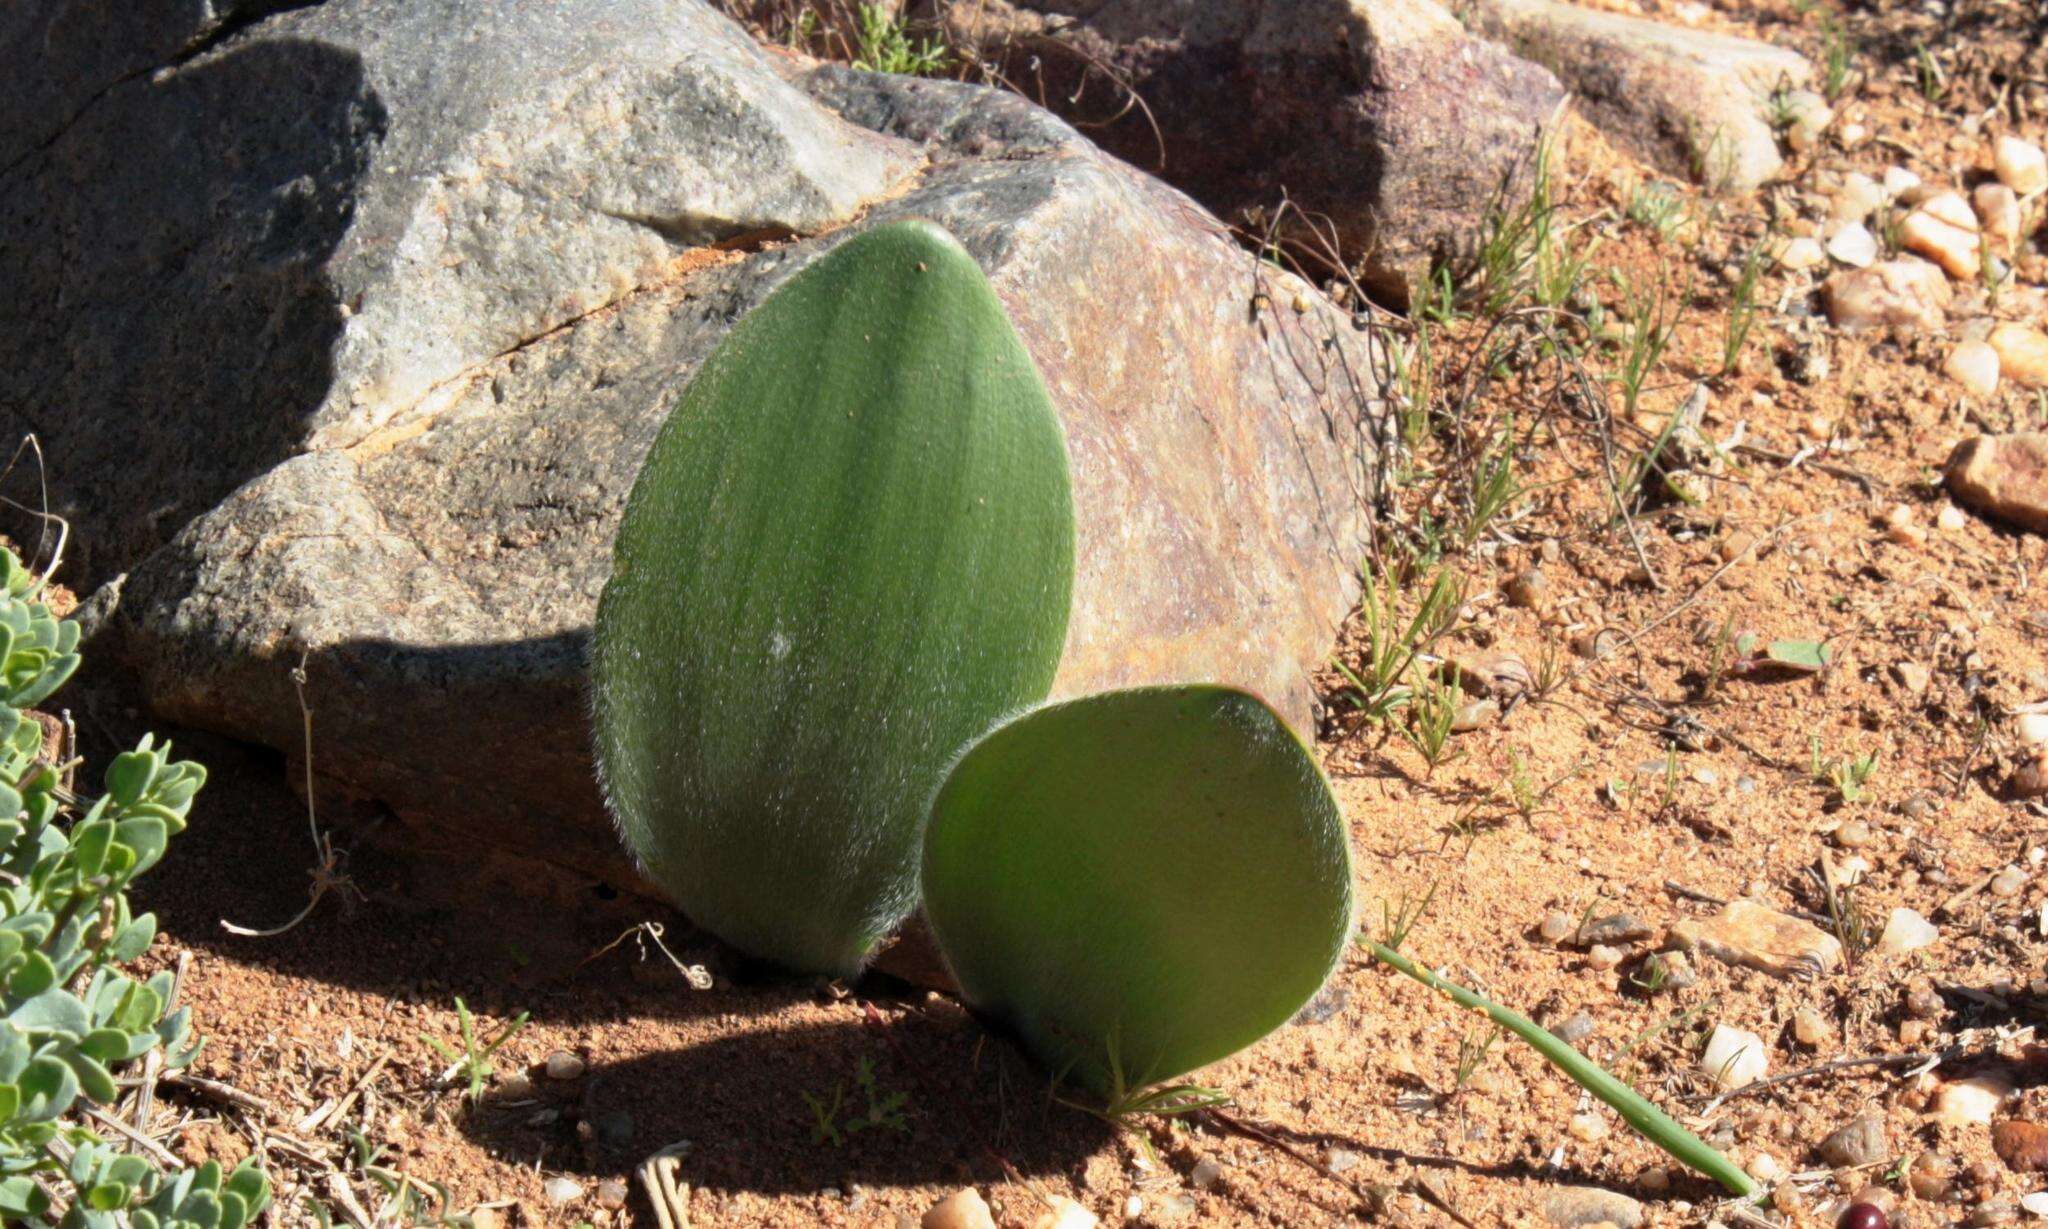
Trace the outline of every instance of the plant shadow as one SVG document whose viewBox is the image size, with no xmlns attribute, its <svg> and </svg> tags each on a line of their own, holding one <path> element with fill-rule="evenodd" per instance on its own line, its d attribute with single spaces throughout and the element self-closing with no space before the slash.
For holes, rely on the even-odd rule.
<svg viewBox="0 0 2048 1229">
<path fill-rule="evenodd" d="M 1076 1172 L 1113 1140 L 1112 1127 L 1050 1099 L 1048 1077 L 950 1001 L 934 997 L 916 1004 L 875 1005 L 851 998 L 784 1013 L 775 1025 L 703 1037 L 687 1022 L 663 1035 L 631 1038 L 639 1053 L 619 1061 L 595 1063 L 581 1079 L 492 1089 L 467 1116 L 462 1129 L 477 1144 L 518 1164 L 545 1155 L 549 1167 L 593 1177 L 623 1177 L 655 1150 L 687 1142 L 682 1175 L 695 1188 L 709 1223 L 725 1223 L 716 1210 L 721 1200 L 741 1195 L 816 1196 L 843 1205 L 859 1188 L 1000 1182 L 1008 1172 L 1026 1176 Z"/>
</svg>

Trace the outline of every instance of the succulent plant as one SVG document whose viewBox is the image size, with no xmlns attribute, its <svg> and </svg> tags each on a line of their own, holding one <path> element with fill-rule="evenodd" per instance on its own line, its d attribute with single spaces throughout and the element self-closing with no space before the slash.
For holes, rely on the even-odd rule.
<svg viewBox="0 0 2048 1229">
<path fill-rule="evenodd" d="M 934 799 L 922 870 L 926 917 L 969 1003 L 1009 1028 L 1054 1072 L 1113 1100 L 1231 1054 L 1285 1022 L 1320 988 L 1343 950 L 1351 927 L 1350 861 L 1344 820 L 1313 757 L 1278 715 L 1249 693 L 1223 686 L 1189 685 L 1109 692 L 1037 709 L 996 728 L 967 750 Z"/>
<path fill-rule="evenodd" d="M 734 327 L 692 379 L 646 458 L 625 511 L 596 622 L 592 667 L 597 756 L 608 799 L 626 842 L 649 874 L 695 922 L 743 950 L 799 970 L 848 975 L 915 905 L 918 843 L 928 800 L 957 749 L 1009 713 L 1046 695 L 1064 642 L 1073 572 L 1073 520 L 1063 437 L 1040 378 L 975 261 L 939 227 L 916 221 L 880 226 L 849 239 L 799 272 Z"/>
<path fill-rule="evenodd" d="M 105 1144 L 89 1131 L 79 1111 L 85 1103 L 110 1104 L 119 1095 L 116 1073 L 159 1048 L 168 1070 L 183 1067 L 196 1053 L 187 1010 L 170 1008 L 173 976 L 168 970 L 139 982 L 118 967 L 142 955 L 157 934 L 154 915 L 133 913 L 127 893 L 133 881 L 160 861 L 171 837 L 181 832 L 206 772 L 198 764 L 176 761 L 150 738 L 109 762 L 98 798 L 78 800 L 43 754 L 42 726 L 21 707 L 48 697 L 78 667 L 78 628 L 33 599 L 41 587 L 12 553 L 0 549 L 0 1223 L 80 1229 L 239 1229 L 262 1211 L 270 1197 L 268 1179 L 251 1163 L 226 1173 L 213 1164 L 171 1173 Z"/>
</svg>

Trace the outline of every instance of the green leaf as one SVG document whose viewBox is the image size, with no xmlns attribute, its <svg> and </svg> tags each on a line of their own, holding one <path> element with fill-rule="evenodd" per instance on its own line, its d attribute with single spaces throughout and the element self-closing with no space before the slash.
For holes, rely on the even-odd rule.
<svg viewBox="0 0 2048 1229">
<path fill-rule="evenodd" d="M 1006 713 L 1045 696 L 1063 645 L 1072 578 L 1073 524 L 1063 439 L 1046 390 L 976 263 L 952 238 L 927 222 L 903 222 L 866 231 L 813 262 L 742 320 L 700 368 L 657 438 L 631 494 L 596 620 L 592 670 L 597 751 L 608 795 L 626 841 L 648 872 L 695 922 L 744 950 L 801 970 L 847 975 L 915 904 L 918 838 L 927 800 L 955 751 Z"/>
<path fill-rule="evenodd" d="M 53 1120 L 69 1109 L 78 1095 L 79 1087 L 77 1077 L 70 1066 L 56 1058 L 44 1056 L 31 1061 L 16 1081 L 23 1103 L 17 1114 L 17 1120 L 36 1122 Z"/>
<path fill-rule="evenodd" d="M 49 1209 L 49 1198 L 28 1176 L 16 1176 L 0 1181 L 0 1214 L 22 1217 L 40 1216 Z"/>
<path fill-rule="evenodd" d="M 73 1040 L 82 1037 L 92 1030 L 92 1023 L 85 1007 L 77 998 L 61 988 L 50 988 L 29 998 L 16 1007 L 6 1018 L 15 1027 L 24 1031 L 58 1033 Z"/>
<path fill-rule="evenodd" d="M 107 792 L 122 807 L 132 806 L 145 795 L 158 767 L 158 756 L 147 751 L 130 751 L 115 757 L 106 770 L 104 779 Z"/>
<path fill-rule="evenodd" d="M 1349 853 L 1345 822 L 1312 755 L 1260 699 L 1229 687 L 1197 685 L 1120 691 L 1042 708 L 1001 726 L 968 749 L 935 798 L 922 867 L 926 916 L 968 1002 L 1011 1028 L 1050 1069 L 1111 1098 L 1223 1058 L 1284 1023 L 1318 990 L 1343 950 L 1351 924 Z"/>
<path fill-rule="evenodd" d="M 139 957 L 150 945 L 157 933 L 157 920 L 153 914 L 145 914 L 132 921 L 118 933 L 110 943 L 107 952 L 107 958 L 117 962 L 126 962 Z"/>
<path fill-rule="evenodd" d="M 79 1040 L 78 1046 L 81 1051 L 104 1063 L 112 1063 L 122 1061 L 130 1057 L 130 1034 L 118 1029 L 100 1028 L 92 1030 Z"/>
<path fill-rule="evenodd" d="M 69 653 L 56 658 L 46 665 L 39 677 L 6 698 L 7 704 L 19 708 L 29 708 L 45 699 L 62 685 L 78 667 L 81 659 L 76 653 Z"/>
<path fill-rule="evenodd" d="M 1817 673 L 1825 669 L 1831 661 L 1831 653 L 1826 643 L 1810 640 L 1774 640 L 1765 649 L 1765 657 L 1775 664 L 1806 673 Z"/>
<path fill-rule="evenodd" d="M 60 1056 L 77 1077 L 84 1094 L 96 1102 L 105 1103 L 113 1101 L 118 1096 L 118 1089 L 108 1069 L 99 1061 L 75 1049 L 68 1049 L 58 1052 Z"/>
<path fill-rule="evenodd" d="M 30 951 L 25 963 L 11 975 L 8 984 L 9 995 L 19 998 L 31 998 L 41 994 L 55 984 L 57 979 L 56 970 L 50 959 L 39 951 Z"/>
<path fill-rule="evenodd" d="M 81 825 L 74 831 L 72 839 L 74 858 L 81 874 L 90 877 L 99 875 L 106 863 L 107 853 L 114 840 L 115 828 L 113 822 L 104 819 Z"/>
</svg>

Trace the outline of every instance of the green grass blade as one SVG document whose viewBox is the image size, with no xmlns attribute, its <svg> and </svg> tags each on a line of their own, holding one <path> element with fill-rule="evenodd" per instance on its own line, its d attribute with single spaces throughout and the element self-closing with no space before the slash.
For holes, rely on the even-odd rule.
<svg viewBox="0 0 2048 1229">
<path fill-rule="evenodd" d="M 1715 1180 L 1735 1196 L 1755 1194 L 1756 1182 L 1720 1152 L 1713 1149 L 1639 1094 L 1531 1020 L 1480 995 L 1444 979 L 1382 943 L 1367 944 L 1374 958 L 1446 995 L 1461 1006 L 1485 1013 L 1491 1020 L 1524 1040 L 1564 1073 L 1618 1113 L 1638 1133 L 1683 1164 Z"/>
</svg>

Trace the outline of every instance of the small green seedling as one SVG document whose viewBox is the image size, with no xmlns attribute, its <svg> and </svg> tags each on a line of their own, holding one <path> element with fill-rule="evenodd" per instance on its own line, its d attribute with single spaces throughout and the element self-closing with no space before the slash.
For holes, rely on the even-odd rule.
<svg viewBox="0 0 2048 1229">
<path fill-rule="evenodd" d="M 421 1040 L 451 1065 L 440 1074 L 437 1082 L 444 1086 L 460 1082 L 467 1084 L 466 1095 L 472 1102 L 479 1101 L 495 1070 L 493 1059 L 498 1050 L 529 1022 L 530 1013 L 523 1011 L 488 1040 L 480 1040 L 475 1025 L 475 1019 L 461 997 L 455 998 L 461 1038 L 460 1051 L 438 1039 L 422 1035 Z"/>
<path fill-rule="evenodd" d="M 835 1083 L 829 1102 L 806 1091 L 802 1095 L 813 1116 L 813 1143 L 828 1143 L 835 1148 L 843 1146 L 849 1137 L 869 1130 L 884 1129 L 900 1133 L 909 1130 L 902 1110 L 908 1095 L 900 1091 L 884 1094 L 878 1088 L 871 1059 L 863 1055 L 858 1061 L 854 1083 L 865 1099 L 867 1108 L 864 1114 L 850 1118 L 842 1123 L 839 1116 L 844 1107 L 846 1090 L 843 1082 Z"/>
</svg>

